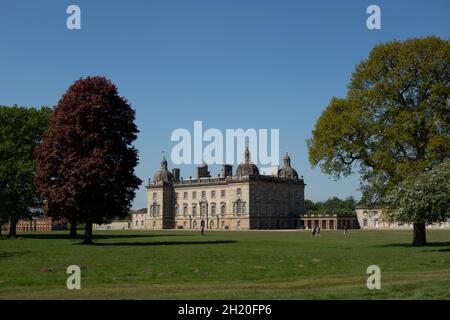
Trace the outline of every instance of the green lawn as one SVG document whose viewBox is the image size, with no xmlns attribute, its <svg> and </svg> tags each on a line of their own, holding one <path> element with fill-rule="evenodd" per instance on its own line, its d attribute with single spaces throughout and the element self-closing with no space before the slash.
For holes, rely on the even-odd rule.
<svg viewBox="0 0 450 320">
<path fill-rule="evenodd" d="M 169 231 L 94 231 L 95 246 L 79 245 L 80 239 L 71 239 L 63 232 L 22 234 L 21 238 L 13 240 L 0 240 L 0 299 L 222 299 L 446 299 L 450 299 L 450 231 L 427 231 L 429 246 L 416 248 L 409 246 L 412 231 L 349 231 L 348 239 L 338 231 L 322 231 L 321 237 L 313 239 L 308 231 L 284 231 L 208 232 L 204 237 L 195 232 L 173 230 Z M 66 266 L 73 264 L 81 266 L 81 290 L 67 290 L 66 285 Z M 374 264 L 381 268 L 381 290 L 368 290 L 366 286 L 366 268 Z"/>
</svg>

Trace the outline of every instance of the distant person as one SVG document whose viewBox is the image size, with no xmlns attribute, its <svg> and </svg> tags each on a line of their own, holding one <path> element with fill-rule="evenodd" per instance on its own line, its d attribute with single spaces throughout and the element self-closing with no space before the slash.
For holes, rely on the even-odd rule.
<svg viewBox="0 0 450 320">
<path fill-rule="evenodd" d="M 314 227 L 312 231 L 312 236 L 313 238 L 316 234 L 316 227 Z"/>
<path fill-rule="evenodd" d="M 201 235 L 204 235 L 205 223 L 203 219 L 201 222 Z"/>
<path fill-rule="evenodd" d="M 344 235 L 346 239 L 347 237 L 347 226 L 344 226 Z"/>
<path fill-rule="evenodd" d="M 317 227 L 316 236 L 320 236 L 320 226 Z"/>
</svg>

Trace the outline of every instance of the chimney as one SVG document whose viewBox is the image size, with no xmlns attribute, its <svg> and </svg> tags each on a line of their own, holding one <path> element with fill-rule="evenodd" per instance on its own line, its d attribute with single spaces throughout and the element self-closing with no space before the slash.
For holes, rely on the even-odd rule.
<svg viewBox="0 0 450 320">
<path fill-rule="evenodd" d="M 228 165 L 227 164 L 223 165 L 223 175 L 225 178 L 231 176 L 232 176 L 232 170 L 233 166 L 232 165 Z"/>
<path fill-rule="evenodd" d="M 197 167 L 197 179 L 204 178 L 210 177 L 210 174 L 208 170 L 208 165 L 207 167 L 206 163 L 203 163 L 203 165 L 199 167 Z"/>
<path fill-rule="evenodd" d="M 180 181 L 180 169 L 178 168 L 173 168 L 172 171 L 173 177 L 175 182 L 176 181 Z"/>
</svg>

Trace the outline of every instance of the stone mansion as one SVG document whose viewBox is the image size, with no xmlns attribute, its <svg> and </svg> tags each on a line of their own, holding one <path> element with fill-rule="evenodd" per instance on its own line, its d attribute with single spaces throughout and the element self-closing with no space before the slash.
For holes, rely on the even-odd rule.
<svg viewBox="0 0 450 320">
<path fill-rule="evenodd" d="M 197 178 L 186 180 L 180 177 L 180 169 L 175 168 L 169 172 L 165 158 L 161 162 L 161 166 L 147 186 L 147 212 L 133 215 L 132 229 L 199 229 L 203 225 L 206 229 L 221 230 L 225 229 L 234 230 L 265 229 L 290 229 L 300 227 L 301 218 L 304 213 L 304 180 L 291 165 L 291 160 L 287 152 L 284 158 L 284 165 L 272 175 L 261 175 L 257 166 L 250 161 L 250 153 L 247 147 L 244 156 L 244 162 L 239 165 L 234 174 L 232 165 L 225 165 L 218 176 L 212 178 L 206 164 L 197 168 Z"/>
</svg>

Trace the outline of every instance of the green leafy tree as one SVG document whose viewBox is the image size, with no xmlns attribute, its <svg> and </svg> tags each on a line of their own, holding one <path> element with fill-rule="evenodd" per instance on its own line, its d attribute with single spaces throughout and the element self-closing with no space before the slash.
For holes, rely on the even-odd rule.
<svg viewBox="0 0 450 320">
<path fill-rule="evenodd" d="M 304 205 L 305 211 L 306 213 L 315 212 L 317 211 L 317 207 L 315 203 L 311 200 L 307 199 L 304 201 Z"/>
<path fill-rule="evenodd" d="M 134 122 L 135 112 L 124 98 L 119 96 L 115 84 L 103 77 L 88 77 L 74 82 L 60 100 L 50 120 L 49 129 L 36 153 L 38 162 L 35 183 L 38 190 L 45 200 L 45 210 L 48 215 L 67 218 L 72 224 L 85 223 L 84 244 L 92 244 L 92 223 L 107 223 L 116 217 L 127 217 L 137 187 L 142 183 L 134 174 L 134 169 L 138 162 L 137 151 L 132 144 L 137 137 L 138 129 Z"/>
<path fill-rule="evenodd" d="M 17 223 L 21 217 L 33 214 L 41 204 L 40 198 L 37 195 L 33 184 L 36 162 L 33 155 L 34 150 L 40 142 L 42 136 L 47 129 L 49 116 L 53 111 L 49 108 L 45 107 L 38 109 L 32 108 L 0 106 L 0 220 L 0 224 L 8 221 L 10 226 L 9 231 L 9 237 L 15 237 Z"/>
<path fill-rule="evenodd" d="M 433 168 L 417 175 L 411 175 L 405 179 L 389 193 L 388 197 L 390 205 L 388 216 L 391 219 L 405 223 L 418 222 L 429 224 L 436 222 L 444 222 L 450 218 L 450 158 L 442 163 L 433 167 Z M 414 237 L 418 244 L 427 243 L 426 238 L 424 233 L 420 233 Z M 417 232 L 416 228 L 413 232 Z"/>
<path fill-rule="evenodd" d="M 346 214 L 355 212 L 356 206 L 356 200 L 351 196 L 343 200 L 337 197 L 330 198 L 325 201 L 320 201 L 315 203 L 310 200 L 305 200 L 305 210 L 308 214 L 308 212 L 315 213 L 313 212 L 328 214 L 339 214 L 344 213 Z"/>
<path fill-rule="evenodd" d="M 450 82 L 450 42 L 436 37 L 428 37 L 420 39 L 410 39 L 403 42 L 395 41 L 375 46 L 367 59 L 358 64 L 352 76 L 346 99 L 333 98 L 316 123 L 312 138 L 308 140 L 309 159 L 313 166 L 320 166 L 321 170 L 338 178 L 342 175 L 347 176 L 359 169 L 365 198 L 384 203 L 387 192 L 409 175 L 417 175 L 448 158 L 450 154 L 450 114 L 449 110 Z M 415 237 L 425 233 L 425 224 L 418 219 L 414 224 L 414 244 L 421 244 Z"/>
</svg>

